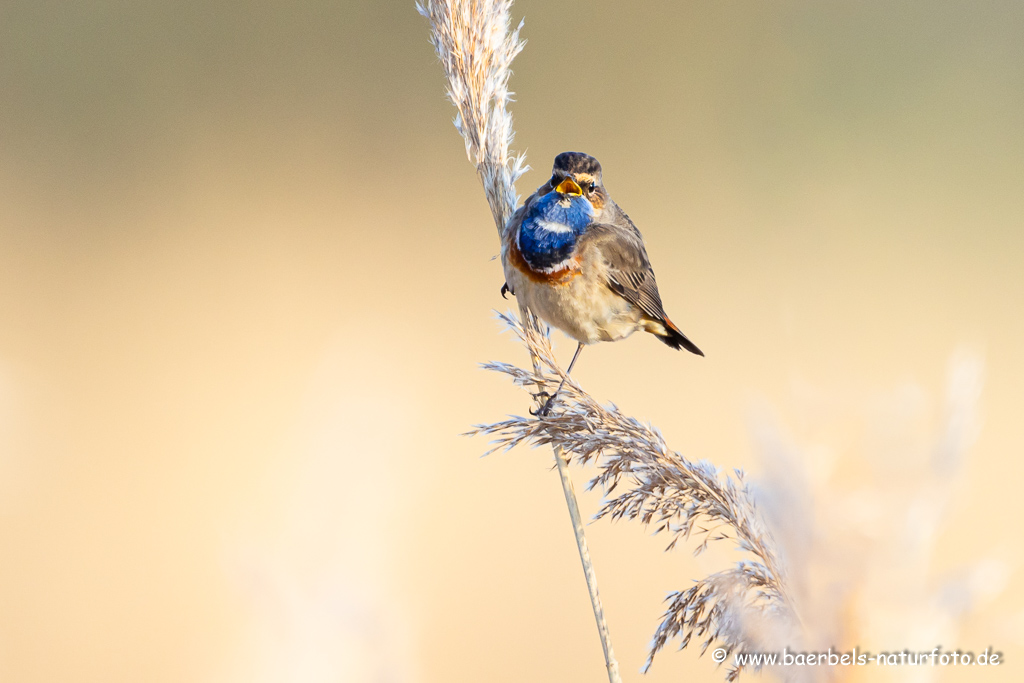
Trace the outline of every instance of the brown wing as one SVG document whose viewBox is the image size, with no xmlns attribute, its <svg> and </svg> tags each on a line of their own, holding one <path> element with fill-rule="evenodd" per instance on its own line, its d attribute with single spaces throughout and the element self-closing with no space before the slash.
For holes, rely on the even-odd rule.
<svg viewBox="0 0 1024 683">
<path fill-rule="evenodd" d="M 607 268 L 607 286 L 624 299 L 640 309 L 645 317 L 660 324 L 658 331 L 650 330 L 665 343 L 677 349 L 682 348 L 703 356 L 703 352 L 673 324 L 664 311 L 654 274 L 640 232 L 623 213 L 625 220 L 623 225 L 598 224 L 588 227 L 587 231 L 581 238 L 580 248 L 587 246 L 595 247 L 602 257 Z"/>
<path fill-rule="evenodd" d="M 581 240 L 581 249 L 585 242 L 589 242 L 597 248 L 607 267 L 607 285 L 614 292 L 639 308 L 649 318 L 659 321 L 666 317 L 656 282 L 642 239 L 636 229 L 628 229 L 614 225 L 598 224 L 589 227 Z"/>
</svg>

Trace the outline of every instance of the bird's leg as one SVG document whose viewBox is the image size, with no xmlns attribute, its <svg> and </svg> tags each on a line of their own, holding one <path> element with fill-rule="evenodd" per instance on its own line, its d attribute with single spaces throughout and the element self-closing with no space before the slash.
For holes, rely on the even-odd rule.
<svg viewBox="0 0 1024 683">
<path fill-rule="evenodd" d="M 584 344 L 579 341 L 578 346 L 562 380 L 553 395 L 551 395 L 540 410 L 536 414 L 543 417 L 548 414 L 556 398 L 564 385 L 566 380 L 571 372 L 581 352 Z"/>
</svg>

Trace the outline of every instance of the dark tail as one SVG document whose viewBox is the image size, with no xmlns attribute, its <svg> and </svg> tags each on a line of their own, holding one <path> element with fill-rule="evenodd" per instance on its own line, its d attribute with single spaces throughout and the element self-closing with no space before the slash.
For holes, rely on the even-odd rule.
<svg viewBox="0 0 1024 683">
<path fill-rule="evenodd" d="M 656 334 L 659 340 L 671 347 L 675 349 L 685 349 L 697 355 L 704 356 L 704 353 L 691 341 L 666 317 L 662 321 L 666 334 Z"/>
</svg>

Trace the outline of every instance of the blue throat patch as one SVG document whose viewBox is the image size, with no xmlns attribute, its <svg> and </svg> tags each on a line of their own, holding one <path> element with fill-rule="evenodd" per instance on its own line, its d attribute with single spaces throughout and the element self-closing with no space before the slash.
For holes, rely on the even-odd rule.
<svg viewBox="0 0 1024 683">
<path fill-rule="evenodd" d="M 577 238 L 582 235 L 590 224 L 593 216 L 593 209 L 589 201 L 582 197 L 565 198 L 553 191 L 538 200 L 524 218 L 519 231 L 519 248 L 523 258 L 530 267 L 537 270 L 548 269 L 570 257 L 575 249 Z M 563 199 L 570 199 L 563 207 Z"/>
</svg>

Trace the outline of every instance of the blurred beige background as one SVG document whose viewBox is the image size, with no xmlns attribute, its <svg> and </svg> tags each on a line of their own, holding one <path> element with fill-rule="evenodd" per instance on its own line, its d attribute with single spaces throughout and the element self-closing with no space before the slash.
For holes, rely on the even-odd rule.
<svg viewBox="0 0 1024 683">
<path fill-rule="evenodd" d="M 562 495 L 547 452 L 525 449 L 480 460 L 485 441 L 458 436 L 471 425 L 526 410 L 526 397 L 476 363 L 524 356 L 492 319 L 502 279 L 492 221 L 444 100 L 442 76 L 411 1 L 141 2 L 8 0 L 0 9 L 0 681 L 599 681 L 603 666 Z M 939 415 L 947 359 L 964 346 L 986 359 L 982 433 L 964 469 L 934 563 L 936 574 L 990 554 L 1009 571 L 1002 596 L 965 613 L 954 647 L 1002 649 L 1010 663 L 996 671 L 943 671 L 943 680 L 1020 681 L 1024 639 L 1024 597 L 1020 588 L 1024 372 L 1024 6 L 1016 2 L 572 2 L 519 1 L 529 44 L 515 65 L 517 144 L 534 168 L 518 190 L 525 195 L 544 180 L 554 154 L 571 148 L 600 158 L 608 187 L 644 231 L 668 311 L 708 357 L 686 357 L 645 336 L 587 351 L 575 376 L 597 396 L 659 426 L 674 449 L 728 467 L 758 467 L 747 418 L 753 405 L 770 405 L 797 443 L 816 438 L 856 457 L 856 440 L 809 428 L 805 403 L 852 411 L 903 386 L 918 386 L 929 416 Z M 635 682 L 666 594 L 738 555 L 730 550 L 697 561 L 633 524 L 598 522 L 589 535 L 625 680 Z M 707 656 L 668 650 L 644 681 L 722 681 Z"/>
</svg>

